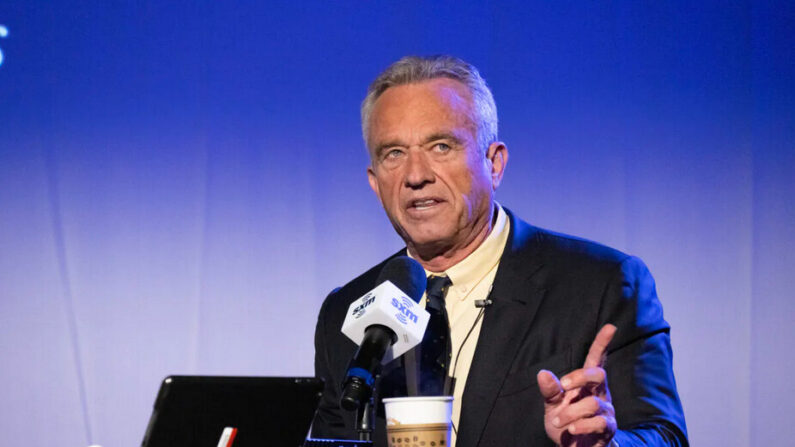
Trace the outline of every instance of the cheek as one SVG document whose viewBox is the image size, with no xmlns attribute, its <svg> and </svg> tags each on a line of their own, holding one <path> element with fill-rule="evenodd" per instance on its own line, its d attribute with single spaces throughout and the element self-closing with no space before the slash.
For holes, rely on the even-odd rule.
<svg viewBox="0 0 795 447">
<path fill-rule="evenodd" d="M 484 189 L 490 188 L 491 182 L 489 172 L 484 165 L 484 161 L 480 156 L 475 159 L 470 159 L 465 167 L 466 171 L 461 174 L 459 184 L 461 188 L 460 192 L 469 197 L 469 201 L 477 201 L 480 196 L 484 194 Z"/>
<path fill-rule="evenodd" d="M 463 189 L 461 191 L 466 201 L 467 211 L 469 220 L 475 215 L 479 214 L 482 210 L 487 208 L 491 198 L 493 189 L 490 176 L 483 168 L 482 164 L 478 164 L 478 170 L 470 171 L 466 177 L 460 184 Z"/>
<path fill-rule="evenodd" d="M 389 179 L 385 179 L 379 183 L 379 187 L 381 194 L 381 199 L 385 207 L 391 208 L 399 202 L 399 198 L 400 190 L 395 186 L 395 182 Z"/>
</svg>

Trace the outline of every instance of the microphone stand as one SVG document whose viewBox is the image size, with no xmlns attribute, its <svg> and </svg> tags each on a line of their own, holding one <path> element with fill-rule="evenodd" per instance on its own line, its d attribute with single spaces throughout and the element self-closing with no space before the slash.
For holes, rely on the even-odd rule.
<svg viewBox="0 0 795 447">
<path fill-rule="evenodd" d="M 358 440 L 363 441 L 372 442 L 373 426 L 375 418 L 374 415 L 374 401 L 372 395 L 365 403 L 357 408 L 357 416 L 356 414 L 357 423 L 356 430 L 358 434 Z"/>
</svg>

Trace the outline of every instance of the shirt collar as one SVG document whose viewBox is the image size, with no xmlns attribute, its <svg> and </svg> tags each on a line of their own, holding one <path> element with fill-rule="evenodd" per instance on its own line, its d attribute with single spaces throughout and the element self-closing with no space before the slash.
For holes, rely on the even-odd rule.
<svg viewBox="0 0 795 447">
<path fill-rule="evenodd" d="M 461 261 L 448 269 L 445 272 L 454 285 L 468 286 L 465 288 L 470 289 L 478 282 L 497 264 L 504 250 L 505 244 L 507 240 L 509 225 L 506 214 L 500 205 L 496 203 L 497 211 L 497 218 L 491 232 L 476 250 Z"/>
</svg>

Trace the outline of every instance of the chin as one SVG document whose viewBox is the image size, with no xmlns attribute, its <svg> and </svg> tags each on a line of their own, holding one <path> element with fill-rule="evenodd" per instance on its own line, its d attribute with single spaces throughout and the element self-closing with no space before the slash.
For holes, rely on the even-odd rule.
<svg viewBox="0 0 795 447">
<path fill-rule="evenodd" d="M 437 246 L 444 246 L 449 239 L 450 241 L 450 236 L 448 232 L 440 231 L 437 229 L 415 229 L 412 231 L 407 231 L 408 237 L 406 242 L 410 241 L 410 243 L 419 249 L 422 248 L 429 248 Z"/>
</svg>

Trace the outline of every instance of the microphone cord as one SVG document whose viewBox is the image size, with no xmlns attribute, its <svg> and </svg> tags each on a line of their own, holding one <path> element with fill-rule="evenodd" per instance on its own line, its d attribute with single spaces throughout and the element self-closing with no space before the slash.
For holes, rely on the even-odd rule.
<svg viewBox="0 0 795 447">
<path fill-rule="evenodd" d="M 487 302 L 486 306 L 480 308 L 480 310 L 474 322 L 468 331 L 463 340 L 457 351 L 453 369 L 451 375 L 454 380 L 460 354 L 464 346 L 480 320 L 483 316 L 486 308 L 492 303 L 488 303 L 488 299 L 485 301 Z M 457 428 L 455 424 L 451 421 L 452 428 L 457 437 Z M 493 283 L 487 295 L 487 299 L 491 294 L 491 290 L 493 287 Z M 455 379 L 452 386 L 455 388 Z"/>
</svg>

